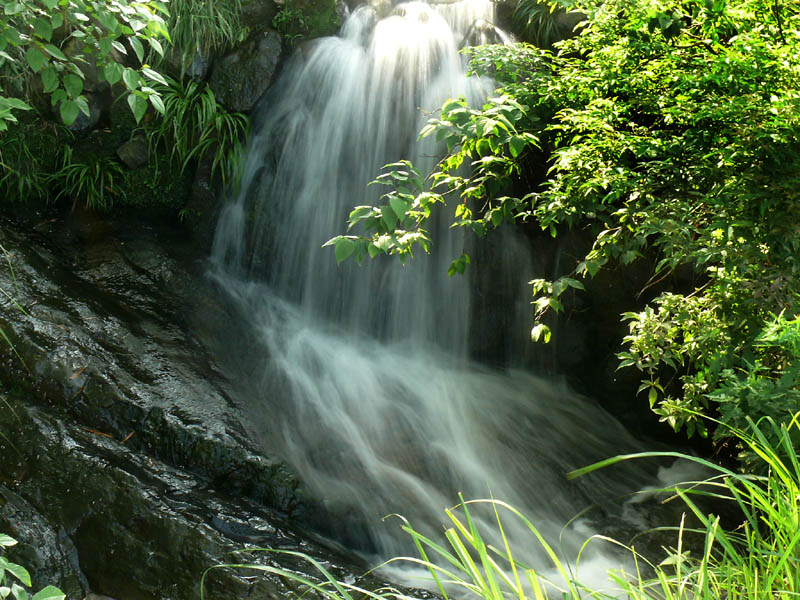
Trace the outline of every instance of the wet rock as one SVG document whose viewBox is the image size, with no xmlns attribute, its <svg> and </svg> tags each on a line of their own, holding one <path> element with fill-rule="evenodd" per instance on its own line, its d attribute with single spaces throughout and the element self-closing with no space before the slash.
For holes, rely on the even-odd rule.
<svg viewBox="0 0 800 600">
<path fill-rule="evenodd" d="M 117 150 L 117 155 L 126 166 L 131 169 L 136 169 L 145 166 L 149 160 L 149 150 L 146 138 L 142 135 L 138 135 L 121 146 Z"/>
<path fill-rule="evenodd" d="M 237 49 L 217 61 L 208 82 L 220 102 L 231 111 L 244 112 L 252 109 L 271 83 L 275 74 L 282 53 L 281 37 L 276 31 L 268 30 L 253 35 Z"/>
<path fill-rule="evenodd" d="M 15 301 L 0 300 L 0 326 L 15 345 L 0 350 L 0 378 L 13 394 L 0 400 L 0 444 L 0 526 L 15 532 L 38 580 L 68 588 L 72 598 L 91 593 L 117 598 L 179 600 L 199 597 L 200 579 L 207 568 L 231 560 L 231 553 L 257 545 L 306 551 L 342 566 L 349 561 L 300 530 L 313 506 L 283 462 L 260 452 L 234 400 L 236 382 L 225 379 L 210 348 L 227 315 L 214 299 L 214 289 L 188 267 L 187 256 L 172 234 L 138 229 L 131 224 L 82 219 L 66 225 L 62 220 L 44 221 L 24 235 L 0 223 L 0 240 L 14 269 L 0 266 L 0 286 L 13 292 Z M 290 592 L 283 580 L 266 578 L 255 582 L 234 571 L 215 569 L 207 578 L 209 598 L 247 597 L 258 592 L 265 598 L 286 598 Z M 302 568 L 264 553 L 246 558 Z M 340 566 L 342 576 L 352 576 L 352 567 Z M 174 244 L 167 252 L 164 239 Z"/>
<path fill-rule="evenodd" d="M 186 75 L 187 75 L 197 82 L 202 81 L 206 78 L 211 64 L 211 57 L 207 54 L 196 50 L 191 60 L 186 69 Z"/>
</svg>

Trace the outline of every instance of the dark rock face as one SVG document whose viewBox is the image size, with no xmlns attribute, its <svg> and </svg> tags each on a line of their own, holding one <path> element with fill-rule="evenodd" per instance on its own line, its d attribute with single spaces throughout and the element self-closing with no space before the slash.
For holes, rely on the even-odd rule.
<svg viewBox="0 0 800 600">
<path fill-rule="evenodd" d="M 234 51 L 218 60 L 210 76 L 209 83 L 218 100 L 231 111 L 244 112 L 252 109 L 271 83 L 281 57 L 282 47 L 280 35 L 276 31 L 268 30 L 256 34 Z"/>
<path fill-rule="evenodd" d="M 242 3 L 241 14 L 243 24 L 252 31 L 262 31 L 268 29 L 272 26 L 272 22 L 278 11 L 276 3 L 271 0 L 244 0 Z"/>
<path fill-rule="evenodd" d="M 254 445 L 233 399 L 237 383 L 224 378 L 211 350 L 215 333 L 224 326 L 228 315 L 197 267 L 187 269 L 186 256 L 176 243 L 167 251 L 154 238 L 169 239 L 170 233 L 137 230 L 131 225 L 88 220 L 65 229 L 62 217 L 21 234 L 0 223 L 0 239 L 9 259 L 0 269 L 0 286 L 14 296 L 0 305 L 0 326 L 14 343 L 14 350 L 4 344 L 0 356 L 0 377 L 4 384 L 0 415 L 0 528 L 20 540 L 15 557 L 32 569 L 37 587 L 53 582 L 77 599 L 90 592 L 121 599 L 178 599 L 199 597 L 200 579 L 207 568 L 232 559 L 231 552 L 255 545 L 304 550 L 330 561 L 337 553 L 310 541 L 296 529 L 308 508 L 301 487 L 281 461 L 264 455 Z M 255 584 L 234 571 L 214 569 L 207 580 L 207 597 L 285 598 L 290 591 L 281 580 L 265 578 Z M 275 564 L 276 556 L 261 554 L 259 560 Z M 259 557 L 236 557 L 249 562 Z"/>
</svg>

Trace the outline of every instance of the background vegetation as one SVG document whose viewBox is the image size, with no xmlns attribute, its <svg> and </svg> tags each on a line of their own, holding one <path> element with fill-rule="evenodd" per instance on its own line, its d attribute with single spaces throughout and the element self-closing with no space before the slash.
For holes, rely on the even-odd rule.
<svg viewBox="0 0 800 600">
<path fill-rule="evenodd" d="M 6 203 L 27 204 L 64 200 L 75 209 L 109 210 L 115 203 L 155 210 L 161 202 L 176 216 L 186 197 L 173 189 L 190 164 L 211 160 L 211 175 L 224 183 L 232 181 L 239 165 L 241 146 L 250 124 L 245 116 L 228 111 L 219 103 L 205 81 L 192 81 L 185 73 L 197 55 L 208 61 L 211 54 L 227 51 L 245 37 L 239 1 L 178 0 L 168 3 L 121 0 L 109 2 L 40 0 L 8 1 L 2 3 L 0 22 L 0 177 Z M 142 134 L 150 143 L 145 147 L 144 168 L 125 166 L 117 155 L 118 147 Z"/>
</svg>

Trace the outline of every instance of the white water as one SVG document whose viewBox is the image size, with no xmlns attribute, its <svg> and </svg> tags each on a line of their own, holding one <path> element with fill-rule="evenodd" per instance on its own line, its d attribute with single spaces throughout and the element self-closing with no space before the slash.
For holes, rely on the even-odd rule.
<svg viewBox="0 0 800 600">
<path fill-rule="evenodd" d="M 414 140 L 426 117 L 448 98 L 461 95 L 478 104 L 492 91 L 491 81 L 465 77 L 464 59 L 456 52 L 476 20 L 493 21 L 493 5 L 485 0 L 465 0 L 433 6 L 420 2 L 400 4 L 385 16 L 366 6 L 355 10 L 338 37 L 324 39 L 298 50 L 261 109 L 258 128 L 251 145 L 241 194 L 228 205 L 220 220 L 213 253 L 215 275 L 229 291 L 246 322 L 250 337 L 242 360 L 253 426 L 263 432 L 264 444 L 281 453 L 337 519 L 327 529 L 352 546 L 387 557 L 408 551 L 408 541 L 395 523 L 381 522 L 383 516 L 399 512 L 425 531 L 440 531 L 445 508 L 456 504 L 459 491 L 467 498 L 494 496 L 520 508 L 550 540 L 557 540 L 564 524 L 587 506 L 640 487 L 646 476 L 629 468 L 569 483 L 565 472 L 637 446 L 618 423 L 593 403 L 556 384 L 519 371 L 494 371 L 469 361 L 469 322 L 472 317 L 468 277 L 447 277 L 447 266 L 468 244 L 459 232 L 439 226 L 432 255 L 418 257 L 404 266 L 385 256 L 363 265 L 337 265 L 332 250 L 321 245 L 342 230 L 352 206 L 374 202 L 376 191 L 367 185 L 386 163 L 409 157 L 422 170 L 431 167 L 440 149 Z M 518 250 L 491 266 L 503 279 L 510 270 L 521 283 L 534 277 L 528 256 Z M 583 524 L 564 533 L 563 545 L 573 554 L 590 533 Z M 540 552 L 532 542 L 527 551 L 529 560 L 539 561 Z"/>
</svg>

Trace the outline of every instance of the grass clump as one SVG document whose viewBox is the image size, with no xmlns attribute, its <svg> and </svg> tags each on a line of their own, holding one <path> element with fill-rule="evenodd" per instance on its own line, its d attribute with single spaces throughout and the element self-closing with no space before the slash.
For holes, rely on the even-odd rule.
<svg viewBox="0 0 800 600">
<path fill-rule="evenodd" d="M 224 184 L 236 183 L 243 164 L 243 143 L 249 130 L 249 120 L 245 115 L 229 111 L 217 101 L 215 94 L 208 85 L 190 80 L 182 81 L 165 77 L 166 85 L 157 84 L 157 88 L 164 102 L 164 114 L 155 124 L 147 129 L 147 133 L 152 154 L 156 155 L 158 147 L 168 148 L 170 158 L 183 172 L 192 161 L 199 161 L 206 157 L 212 157 L 212 175 L 219 175 Z"/>
<path fill-rule="evenodd" d="M 659 457 L 683 458 L 712 469 L 715 474 L 706 480 L 674 487 L 672 498 L 684 502 L 686 510 L 679 526 L 669 528 L 676 533 L 676 546 L 665 550 L 662 562 L 650 561 L 631 544 L 599 535 L 586 540 L 574 565 L 543 537 L 534 524 L 513 507 L 497 499 L 464 501 L 446 512 L 449 521 L 444 532 L 445 543 L 439 543 L 416 530 L 404 519 L 402 528 L 413 540 L 418 557 L 398 557 L 389 561 L 425 568 L 431 583 L 444 599 L 457 598 L 540 600 L 564 600 L 626 598 L 632 600 L 769 600 L 800 597 L 800 457 L 793 440 L 800 432 L 800 412 L 787 423 L 779 424 L 771 418 L 748 422 L 749 430 L 732 430 L 743 450 L 756 456 L 762 463 L 759 474 L 740 473 L 700 458 L 673 452 L 651 452 L 617 456 L 568 474 L 572 478 L 628 460 Z M 310 556 L 295 552 L 270 551 L 303 559 L 318 573 L 316 578 L 275 566 L 225 565 L 252 568 L 282 577 L 302 587 L 295 597 L 311 595 L 333 600 L 393 599 L 409 600 L 415 597 L 392 587 L 373 591 L 337 580 L 321 563 Z M 608 571 L 609 583 L 601 589 L 582 583 L 577 574 L 582 557 L 590 543 L 609 543 L 622 550 L 628 566 Z M 543 569 L 533 567 L 520 560 L 505 532 L 507 517 L 521 522 L 549 561 Z M 706 513 L 699 504 L 702 497 L 732 504 L 738 517 L 734 526 L 722 527 L 720 515 Z M 482 531 L 472 513 L 476 505 L 488 506 L 495 516 L 496 532 Z M 685 516 L 691 515 L 700 525 L 687 527 Z"/>
</svg>

